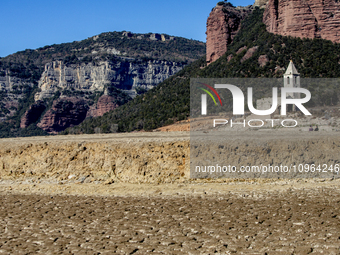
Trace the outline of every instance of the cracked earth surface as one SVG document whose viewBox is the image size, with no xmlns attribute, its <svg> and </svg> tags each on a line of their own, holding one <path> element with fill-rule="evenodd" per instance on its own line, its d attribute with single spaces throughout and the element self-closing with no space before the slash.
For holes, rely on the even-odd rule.
<svg viewBox="0 0 340 255">
<path fill-rule="evenodd" d="M 340 226 L 339 221 L 340 193 L 337 188 L 318 187 L 310 189 L 260 191 L 239 193 L 227 192 L 212 195 L 204 194 L 194 196 L 186 194 L 174 196 L 149 195 L 145 196 L 89 196 L 57 194 L 44 195 L 38 194 L 0 193 L 0 254 L 170 254 L 340 254 Z"/>
</svg>

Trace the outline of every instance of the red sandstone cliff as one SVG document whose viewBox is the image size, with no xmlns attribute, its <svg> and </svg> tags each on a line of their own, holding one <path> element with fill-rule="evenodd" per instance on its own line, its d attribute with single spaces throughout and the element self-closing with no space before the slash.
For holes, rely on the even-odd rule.
<svg viewBox="0 0 340 255">
<path fill-rule="evenodd" d="M 286 36 L 290 36 L 304 38 L 320 38 L 330 40 L 334 42 L 340 43 L 340 1 L 336 0 L 303 0 L 305 1 L 297 0 L 269 0 L 263 17 L 263 21 L 266 25 L 268 33 L 269 32 Z"/>
<path fill-rule="evenodd" d="M 48 132 L 52 133 L 56 133 L 65 130 L 66 128 L 74 126 L 79 124 L 87 117 L 96 117 L 101 116 L 105 113 L 115 109 L 119 106 L 117 99 L 113 96 L 103 95 L 98 99 L 97 103 L 90 107 L 88 106 L 88 102 L 80 98 L 70 97 L 60 98 L 54 101 L 51 108 L 46 112 L 37 126 Z M 21 121 L 21 127 L 24 128 L 38 120 L 40 116 L 46 107 L 42 101 L 38 101 L 37 103 L 33 104 L 23 117 Z"/>
<path fill-rule="evenodd" d="M 53 102 L 51 109 L 47 111 L 40 122 L 37 126 L 48 132 L 52 133 L 56 133 L 64 130 L 68 127 L 74 126 L 80 124 L 85 118 L 88 110 L 88 106 L 86 101 L 82 99 L 72 97 L 66 98 L 61 98 Z"/>
<path fill-rule="evenodd" d="M 110 111 L 113 110 L 119 106 L 116 99 L 114 97 L 106 95 L 104 95 L 99 98 L 97 103 L 95 105 L 91 106 L 87 114 L 88 117 L 98 117 L 104 115 L 105 113 Z"/>
<path fill-rule="evenodd" d="M 206 45 L 207 49 L 207 53 L 206 57 L 207 65 L 215 61 L 223 55 L 227 50 L 228 45 L 232 42 L 235 36 L 240 29 L 240 25 L 242 20 L 248 15 L 251 9 L 246 7 L 242 8 L 236 8 L 231 6 L 227 3 L 223 5 L 217 5 L 211 12 L 207 21 L 207 29 L 206 33 L 207 37 Z"/>
<path fill-rule="evenodd" d="M 30 107 L 25 113 L 21 119 L 20 128 L 26 128 L 31 124 L 37 122 L 40 117 L 46 108 L 46 106 L 44 102 L 42 101 L 38 101 L 33 104 Z"/>
</svg>

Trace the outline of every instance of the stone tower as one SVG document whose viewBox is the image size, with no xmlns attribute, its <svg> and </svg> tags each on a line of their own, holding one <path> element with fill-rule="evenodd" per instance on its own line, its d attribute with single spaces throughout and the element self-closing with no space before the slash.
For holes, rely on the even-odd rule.
<svg viewBox="0 0 340 255">
<path fill-rule="evenodd" d="M 295 88 L 300 88 L 300 75 L 297 70 L 292 61 L 293 60 L 291 60 L 287 69 L 284 75 L 284 87 Z M 288 97 L 293 98 L 300 98 L 300 94 L 298 93 L 290 93 L 289 92 Z"/>
<path fill-rule="evenodd" d="M 297 70 L 295 66 L 291 60 L 283 77 L 284 85 L 284 87 L 289 88 L 300 88 L 300 75 Z M 270 108 L 272 104 L 272 98 L 263 98 L 258 100 L 257 101 L 257 109 L 259 110 L 263 110 L 270 109 Z M 287 98 L 295 99 L 300 98 L 300 93 L 287 93 Z M 288 105 L 287 111 L 289 112 L 297 110 L 295 105 Z M 281 106 L 281 99 L 279 96 L 278 101 L 278 105 L 280 109 Z"/>
</svg>

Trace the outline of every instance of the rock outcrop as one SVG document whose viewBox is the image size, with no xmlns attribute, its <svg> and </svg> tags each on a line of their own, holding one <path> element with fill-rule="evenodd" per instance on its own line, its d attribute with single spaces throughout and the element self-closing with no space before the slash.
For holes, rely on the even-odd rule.
<svg viewBox="0 0 340 255">
<path fill-rule="evenodd" d="M 68 127 L 71 127 L 80 124 L 86 117 L 89 107 L 86 101 L 82 99 L 70 97 L 65 97 L 54 101 L 51 109 L 46 112 L 42 119 L 37 126 L 46 131 L 52 133 L 54 133 L 62 131 Z"/>
<path fill-rule="evenodd" d="M 5 136 L 23 135 L 32 131 L 35 127 L 31 126 L 29 130 L 18 130 L 18 125 L 13 126 L 18 118 L 22 118 L 21 128 L 25 128 L 37 119 L 32 114 L 37 110 L 34 105 L 30 110 L 26 100 L 34 97 L 35 101 L 44 101 L 49 109 L 53 100 L 64 97 L 74 97 L 83 98 L 92 108 L 93 116 L 97 116 L 115 108 L 117 104 L 122 105 L 135 96 L 141 94 L 154 87 L 179 71 L 186 65 L 205 55 L 205 42 L 170 36 L 165 34 L 135 34 L 128 31 L 121 32 L 111 32 L 99 34 L 81 41 L 62 44 L 45 46 L 34 50 L 29 49 L 12 54 L 6 57 L 0 58 L 0 123 L 7 123 L 12 127 L 6 129 Z M 104 94 L 105 89 L 113 89 L 117 88 L 119 92 L 125 91 L 121 101 L 115 94 L 106 94 L 114 97 L 114 101 L 106 97 L 99 100 L 98 105 L 94 105 L 98 98 Z M 27 115 L 22 116 L 25 111 Z"/>
<path fill-rule="evenodd" d="M 59 90 L 74 90 L 88 93 L 92 93 L 96 91 L 104 91 L 105 86 L 112 86 L 124 90 L 133 97 L 136 93 L 135 88 L 140 86 L 146 89 L 150 89 L 182 69 L 183 65 L 180 63 L 165 61 L 141 61 L 124 61 L 124 59 L 110 62 L 106 61 L 95 64 L 91 63 L 73 64 L 66 65 L 61 61 L 54 61 L 46 64 L 45 69 L 39 81 L 40 92 L 35 95 L 35 100 L 40 100 L 51 97 Z"/>
<path fill-rule="evenodd" d="M 207 29 L 206 33 L 207 37 L 206 48 L 207 46 L 207 53 L 206 57 L 207 65 L 215 61 L 223 55 L 227 50 L 228 45 L 232 42 L 235 36 L 240 29 L 241 21 L 248 15 L 252 8 L 244 7 L 245 8 L 240 7 L 234 8 L 228 3 L 221 5 L 217 4 L 217 5 L 211 12 L 207 21 Z"/>
<path fill-rule="evenodd" d="M 268 2 L 268 0 L 255 0 L 255 2 L 253 6 L 254 6 L 254 7 L 265 8 Z"/>
<path fill-rule="evenodd" d="M 33 104 L 30 107 L 25 113 L 21 119 L 20 127 L 22 128 L 26 128 L 31 124 L 37 122 L 40 117 L 46 108 L 46 106 L 44 102 L 42 101 L 38 101 Z"/>
<path fill-rule="evenodd" d="M 320 38 L 330 40 L 337 43 L 340 43 L 340 2 L 337 0 L 308 0 L 304 1 L 296 0 L 269 0 L 263 17 L 263 21 L 266 25 L 268 33 L 269 32 L 286 36 L 290 36 L 304 38 Z"/>
<path fill-rule="evenodd" d="M 27 79 L 19 78 L 15 76 L 9 74 L 9 72 L 4 73 L 4 74 L 2 77 L 0 74 L 0 92 L 14 92 L 18 95 L 22 88 L 26 86 L 33 87 L 33 84 Z"/>
<path fill-rule="evenodd" d="M 258 47 L 259 46 L 255 46 L 247 50 L 246 54 L 242 57 L 241 61 L 240 61 L 241 63 L 247 60 L 252 57 L 255 52 L 257 51 Z"/>
<path fill-rule="evenodd" d="M 258 59 L 258 64 L 262 67 L 264 67 L 269 61 L 269 59 L 267 55 L 261 55 Z"/>
<path fill-rule="evenodd" d="M 104 95 L 99 98 L 97 103 L 95 105 L 91 106 L 87 114 L 87 117 L 98 117 L 104 115 L 105 113 L 110 111 L 116 109 L 119 105 L 114 97 L 108 95 Z"/>
</svg>

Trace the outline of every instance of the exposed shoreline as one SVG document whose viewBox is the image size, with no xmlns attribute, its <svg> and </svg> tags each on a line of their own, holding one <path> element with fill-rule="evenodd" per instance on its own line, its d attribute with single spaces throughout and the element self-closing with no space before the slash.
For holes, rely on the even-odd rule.
<svg viewBox="0 0 340 255">
<path fill-rule="evenodd" d="M 164 199 L 172 197 L 212 197 L 216 198 L 228 194 L 234 194 L 238 196 L 252 198 L 269 196 L 275 194 L 291 193 L 295 191 L 304 191 L 308 190 L 314 192 L 325 189 L 336 190 L 340 189 L 340 179 L 309 179 L 279 180 L 259 179 L 255 180 L 211 180 L 208 182 L 205 180 L 198 180 L 180 183 L 144 184 L 118 183 L 107 184 L 101 183 L 51 183 L 46 182 L 38 183 L 32 183 L 17 181 L 0 181 L 0 194 L 20 194 L 43 195 L 61 195 L 94 196 L 138 197 L 163 197 Z"/>
</svg>

